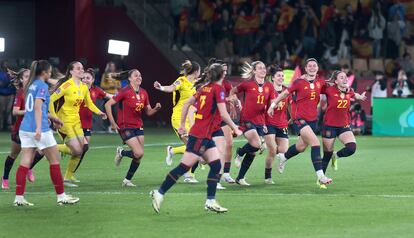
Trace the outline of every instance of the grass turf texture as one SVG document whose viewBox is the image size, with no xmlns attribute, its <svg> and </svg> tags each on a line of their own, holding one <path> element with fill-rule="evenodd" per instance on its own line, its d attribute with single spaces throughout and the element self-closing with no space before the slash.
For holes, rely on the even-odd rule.
<svg viewBox="0 0 414 238">
<path fill-rule="evenodd" d="M 148 192 L 158 187 L 171 167 L 165 165 L 165 146 L 171 142 L 179 142 L 170 129 L 147 129 L 145 138 L 147 146 L 142 164 L 133 179 L 138 188 L 121 188 L 121 182 L 129 167 L 130 159 L 125 157 L 119 169 L 115 167 L 113 161 L 116 145 L 120 145 L 121 141 L 118 135 L 92 135 L 91 148 L 76 175 L 81 181 L 79 188 L 65 188 L 67 192 L 81 197 L 80 203 L 74 206 L 58 207 L 49 175 L 47 161 L 41 161 L 35 169 L 36 179 L 35 184 L 27 183 L 26 200 L 35 203 L 34 207 L 11 207 L 14 196 L 15 176 L 18 161 L 14 166 L 10 176 L 10 185 L 12 189 L 8 191 L 0 191 L 0 237 L 145 237 L 309 237 L 410 237 L 414 234 L 413 219 L 414 198 L 412 150 L 413 146 L 412 138 L 391 138 L 357 137 L 358 145 L 357 153 L 352 158 L 339 159 L 339 171 L 335 172 L 329 168 L 328 173 L 335 181 L 327 190 L 319 190 L 315 184 L 316 180 L 310 158 L 309 150 L 288 162 L 284 175 L 278 175 L 275 164 L 273 175 L 276 185 L 264 185 L 264 154 L 257 157 L 247 175 L 247 181 L 253 185 L 247 188 L 223 183 L 227 190 L 217 192 L 217 199 L 225 207 L 229 208 L 229 214 L 206 213 L 203 208 L 206 195 L 205 179 L 209 170 L 198 169 L 197 178 L 201 183 L 194 185 L 182 184 L 182 180 L 167 193 L 159 216 L 153 212 Z M 9 134 L 0 133 L 1 170 L 9 147 Z M 64 157 L 62 165 L 62 173 L 66 168 L 68 157 Z M 174 156 L 174 167 L 178 164 L 181 156 Z M 238 170 L 233 167 L 230 172 L 235 178 Z M 244 144 L 240 138 L 234 147 Z M 341 148 L 338 142 L 336 149 Z"/>
</svg>

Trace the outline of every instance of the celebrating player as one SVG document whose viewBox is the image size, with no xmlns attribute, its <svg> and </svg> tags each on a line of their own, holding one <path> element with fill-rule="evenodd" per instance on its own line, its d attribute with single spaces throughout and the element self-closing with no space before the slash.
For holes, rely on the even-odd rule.
<svg viewBox="0 0 414 238">
<path fill-rule="evenodd" d="M 84 135 L 84 140 L 83 151 L 78 164 L 74 171 L 75 172 L 79 167 L 86 153 L 89 149 L 89 145 L 91 137 L 92 121 L 92 112 L 83 102 L 80 107 L 79 115 L 80 115 L 81 124 Z M 96 103 L 96 99 L 103 99 L 105 98 L 110 99 L 113 95 L 105 92 L 100 88 L 94 85 L 95 78 L 95 74 L 93 69 L 89 68 L 84 72 L 84 76 L 81 81 L 89 88 L 90 96 L 93 103 Z"/>
<path fill-rule="evenodd" d="M 322 133 L 324 154 L 323 157 L 323 170 L 325 172 L 332 157 L 332 166 L 334 170 L 337 170 L 337 158 L 346 157 L 350 156 L 356 152 L 356 141 L 350 126 L 351 121 L 350 116 L 350 107 L 351 99 L 354 98 L 358 100 L 366 100 L 365 92 L 361 94 L 355 93 L 348 85 L 348 79 L 346 74 L 341 71 L 334 71 L 332 75 L 331 80 L 335 86 L 327 87 L 323 93 L 326 94 L 328 106 L 324 118 L 323 123 L 324 125 Z M 338 137 L 341 142 L 346 146 L 334 154 L 333 150 L 336 137 Z"/>
<path fill-rule="evenodd" d="M 221 85 L 224 78 L 224 70 L 222 64 L 211 64 L 205 74 L 208 84 L 200 88 L 195 96 L 193 96 L 185 103 L 183 107 L 179 131 L 180 134 L 186 133 L 186 121 L 188 110 L 191 104 L 196 106 L 197 112 L 194 125 L 190 130 L 189 137 L 185 152 L 180 164 L 174 169 L 169 172 L 159 189 L 151 191 L 152 203 L 155 212 L 159 213 L 162 202 L 165 194 L 176 182 L 182 174 L 183 174 L 202 157 L 210 165 L 210 170 L 207 181 L 207 199 L 205 205 L 205 209 L 219 213 L 227 212 L 227 209 L 219 205 L 215 198 L 217 184 L 221 167 L 221 164 L 218 151 L 213 140 L 211 139 L 215 123 L 220 117 L 232 128 L 236 135 L 240 135 L 241 132 L 234 123 L 227 112 L 225 102 L 225 93 Z"/>
<path fill-rule="evenodd" d="M 245 179 L 245 175 L 250 167 L 255 157 L 255 153 L 259 150 L 261 143 L 260 137 L 267 133 L 267 129 L 265 119 L 266 109 L 271 100 L 275 98 L 275 91 L 272 84 L 266 81 L 265 82 L 266 72 L 266 67 L 264 63 L 260 61 L 254 61 L 251 65 L 247 64 L 243 69 L 243 78 L 249 79 L 231 90 L 230 95 L 238 93 L 244 93 L 244 100 L 240 118 L 240 126 L 248 142 L 242 147 L 237 149 L 235 159 L 235 163 L 236 167 L 240 167 L 239 173 L 236 181 L 239 185 L 250 186 Z"/>
<path fill-rule="evenodd" d="M 274 114 L 272 118 L 266 113 L 266 124 L 268 132 L 266 133 L 264 137 L 268 152 L 265 163 L 265 184 L 274 184 L 272 177 L 272 166 L 275 157 L 277 153 L 279 156 L 287 151 L 289 142 L 288 139 L 288 117 L 287 113 L 291 98 L 286 96 L 277 106 Z M 277 66 L 272 65 L 269 70 L 268 74 L 271 78 L 273 82 L 273 86 L 277 96 L 284 90 L 287 88 L 283 86 L 284 78 L 284 74 L 282 69 Z"/>
<path fill-rule="evenodd" d="M 59 161 L 60 157 L 53 134 L 50 128 L 49 118 L 56 128 L 60 127 L 63 123 L 57 118 L 52 116 L 48 116 L 48 105 L 50 102 L 49 88 L 45 82 L 50 78 L 51 72 L 51 66 L 46 60 L 41 60 L 32 62 L 30 77 L 28 84 L 25 90 L 26 94 L 25 105 L 25 113 L 20 127 L 19 134 L 21 141 L 22 155 L 20 164 L 16 174 L 16 196 L 14 202 L 14 206 L 32 206 L 35 205 L 25 200 L 24 196 L 26 181 L 26 177 L 30 166 L 31 166 L 36 149 L 42 150 L 50 164 L 50 176 L 55 188 L 57 196 L 57 203 L 60 205 L 77 203 L 79 198 L 65 194 Z"/>
<path fill-rule="evenodd" d="M 73 187 L 79 186 L 73 183 L 75 182 L 80 182 L 74 177 L 74 173 L 79 163 L 84 150 L 84 137 L 79 114 L 80 106 L 84 103 L 90 110 L 106 119 L 106 114 L 102 112 L 96 107 L 91 98 L 88 87 L 80 80 L 84 77 L 84 71 L 83 66 L 80 62 L 74 61 L 69 64 L 65 76 L 58 81 L 51 95 L 50 112 L 55 117 L 57 117 L 62 120 L 64 124 L 58 131 L 64 141 L 65 144 L 58 145 L 59 151 L 71 155 L 64 178 L 66 186 Z"/>
<path fill-rule="evenodd" d="M 181 76 L 172 84 L 168 86 L 162 86 L 158 81 L 154 82 L 154 87 L 159 90 L 164 92 L 173 93 L 173 112 L 171 118 L 171 123 L 174 130 L 176 134 L 185 145 L 187 142 L 187 135 L 178 135 L 178 130 L 180 126 L 180 119 L 183 105 L 195 92 L 194 83 L 200 75 L 200 66 L 197 62 L 186 60 L 182 65 Z M 167 165 L 172 165 L 172 158 L 174 154 L 183 154 L 187 146 L 183 145 L 178 147 L 174 147 L 168 146 L 167 151 L 166 161 Z M 184 176 L 184 182 L 191 183 L 197 183 L 199 182 L 195 179 L 194 172 L 198 165 L 199 164 L 195 164 L 191 170 L 191 172 L 186 173 Z M 191 108 L 186 121 L 186 126 L 187 132 L 194 122 L 194 108 Z"/>
<path fill-rule="evenodd" d="M 161 108 L 161 104 L 157 103 L 155 107 L 151 108 L 148 94 L 145 89 L 141 88 L 142 78 L 140 71 L 136 69 L 131 70 L 122 72 L 114 75 L 115 78 L 123 78 L 128 77 L 129 85 L 119 90 L 120 91 L 105 104 L 105 108 L 112 128 L 117 130 L 123 142 L 129 146 L 131 150 L 125 150 L 121 147 L 118 146 L 115 157 L 115 162 L 116 166 L 119 166 L 123 157 L 126 156 L 132 159 L 129 170 L 122 182 L 122 186 L 131 187 L 137 186 L 131 182 L 131 180 L 138 168 L 144 154 L 144 133 L 142 115 L 142 110 L 149 116 L 153 115 Z M 111 107 L 116 104 L 118 104 L 117 117 L 117 123 L 114 119 Z"/>
<path fill-rule="evenodd" d="M 320 153 L 320 142 L 315 134 L 317 121 L 317 106 L 319 102 L 321 90 L 326 86 L 326 82 L 318 77 L 318 64 L 315 58 L 310 58 L 306 61 L 305 68 L 306 74 L 294 81 L 290 87 L 282 92 L 272 103 L 268 110 L 268 114 L 273 117 L 274 113 L 274 108 L 283 100 L 291 94 L 293 94 L 292 98 L 291 113 L 293 124 L 299 136 L 296 144 L 291 145 L 285 154 L 279 154 L 279 172 L 283 173 L 286 161 L 296 155 L 304 151 L 309 146 L 311 146 L 311 159 L 317 175 L 317 182 L 326 185 L 331 183 L 332 179 L 326 177 L 323 171 L 322 160 Z"/>
</svg>

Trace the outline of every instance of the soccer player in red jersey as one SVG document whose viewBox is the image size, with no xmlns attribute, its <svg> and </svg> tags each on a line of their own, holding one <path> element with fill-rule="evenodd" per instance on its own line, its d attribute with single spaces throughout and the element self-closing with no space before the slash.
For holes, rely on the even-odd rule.
<svg viewBox="0 0 414 238">
<path fill-rule="evenodd" d="M 306 74 L 296 80 L 274 100 L 268 110 L 268 115 L 273 116 L 275 107 L 285 98 L 292 94 L 291 116 L 296 130 L 299 136 L 296 144 L 293 144 L 284 155 L 280 154 L 279 157 L 279 172 L 283 173 L 286 161 L 296 155 L 304 151 L 309 146 L 311 146 L 311 157 L 313 165 L 317 175 L 317 182 L 324 185 L 332 183 L 332 179 L 326 177 L 323 171 L 322 160 L 320 153 L 320 143 L 315 133 L 318 113 L 317 112 L 317 106 L 319 102 L 321 92 L 326 85 L 325 81 L 319 78 L 317 74 L 318 70 L 318 65 L 317 60 L 313 58 L 309 58 L 306 62 L 305 67 Z"/>
<path fill-rule="evenodd" d="M 276 106 L 274 114 L 272 118 L 266 113 L 266 124 L 268 132 L 264 135 L 265 142 L 268 150 L 268 154 L 265 161 L 265 184 L 274 184 L 274 181 L 272 179 L 272 165 L 276 154 L 280 155 L 286 153 L 289 144 L 288 137 L 288 107 L 291 103 L 291 97 L 286 97 Z M 287 88 L 283 86 L 284 78 L 284 74 L 282 69 L 277 66 L 273 65 L 269 68 L 269 72 L 268 74 L 273 82 L 273 86 L 277 96 L 284 90 Z"/>
<path fill-rule="evenodd" d="M 86 106 L 84 102 L 82 102 L 79 112 L 81 122 L 81 126 L 84 133 L 84 140 L 83 151 L 78 164 L 73 173 L 75 173 L 79 167 L 86 153 L 89 149 L 89 145 L 91 136 L 92 120 L 92 111 Z M 96 99 L 103 99 L 105 98 L 110 99 L 113 95 L 105 92 L 101 88 L 94 85 L 95 76 L 95 72 L 92 68 L 88 68 L 85 72 L 81 82 L 85 83 L 88 87 L 90 92 L 90 96 L 93 103 L 96 103 Z M 80 180 L 76 180 L 73 182 L 77 182 Z"/>
<path fill-rule="evenodd" d="M 324 173 L 326 170 L 329 163 L 332 157 L 332 167 L 337 171 L 337 158 L 346 157 L 350 156 L 356 152 L 356 141 L 350 126 L 351 121 L 350 114 L 350 109 L 351 99 L 354 98 L 357 100 L 366 100 L 365 91 L 361 94 L 355 93 L 348 85 L 348 79 L 346 73 L 341 71 L 334 71 L 330 81 L 334 83 L 334 86 L 328 87 L 323 92 L 326 96 L 328 105 L 324 117 L 322 135 L 324 155 L 322 160 Z M 338 137 L 341 142 L 346 146 L 334 154 L 333 150 L 336 137 Z"/>
<path fill-rule="evenodd" d="M 231 177 L 230 172 L 232 155 L 233 143 L 233 132 L 230 126 L 225 123 L 225 122 L 221 120 L 220 127 L 222 128 L 217 128 L 217 133 L 213 133 L 213 139 L 215 142 L 220 153 L 222 153 L 221 160 L 222 158 L 222 170 L 220 174 L 222 174 L 221 180 L 230 183 L 235 183 L 235 180 Z M 233 121 L 237 119 L 237 114 L 235 106 L 233 101 L 229 97 L 230 92 L 233 87 L 226 79 L 227 72 L 228 66 L 221 60 L 213 58 L 209 60 L 209 65 L 215 63 L 222 64 L 224 72 L 224 79 L 222 85 L 225 91 L 226 99 L 226 107 L 229 114 Z M 219 182 L 217 187 L 220 189 L 224 189 Z"/>
<path fill-rule="evenodd" d="M 122 72 L 113 77 L 125 78 L 128 75 L 129 85 L 119 90 L 117 94 L 113 97 L 104 105 L 112 128 L 117 130 L 124 143 L 128 145 L 131 150 L 125 150 L 121 147 L 118 146 L 115 157 L 115 163 L 118 167 L 124 155 L 132 159 L 129 169 L 122 183 L 122 186 L 135 187 L 131 180 L 138 168 L 144 154 L 144 133 L 142 117 L 143 110 L 148 116 L 154 115 L 162 106 L 158 102 L 154 108 L 151 107 L 148 94 L 144 89 L 140 87 L 142 80 L 141 72 L 136 69 Z M 112 114 L 111 106 L 118 103 L 117 119 L 117 123 L 116 123 Z"/>
<path fill-rule="evenodd" d="M 24 88 L 29 80 L 30 70 L 24 68 L 16 72 L 14 72 L 9 70 L 9 74 L 11 77 L 14 85 L 17 89 L 16 95 L 14 101 L 12 113 L 16 118 L 15 122 L 12 129 L 11 136 L 11 141 L 12 141 L 10 154 L 6 157 L 4 168 L 4 172 L 2 178 L 2 189 L 9 189 L 9 175 L 13 165 L 21 150 L 21 142 L 19 136 L 19 130 L 25 111 L 25 101 Z M 29 182 L 34 182 L 35 178 L 32 169 L 35 164 L 44 156 L 36 150 L 33 164 L 28 171 L 27 178 Z"/>
<path fill-rule="evenodd" d="M 159 213 L 161 204 L 165 194 L 188 169 L 193 165 L 198 162 L 200 156 L 209 164 L 210 168 L 207 181 L 207 199 L 205 205 L 205 209 L 219 213 L 227 212 L 226 208 L 220 206 L 215 199 L 216 187 L 219 180 L 219 174 L 221 169 L 220 154 L 212 138 L 213 131 L 221 118 L 231 127 L 236 135 L 241 135 L 241 131 L 237 127 L 231 119 L 226 109 L 225 100 L 225 92 L 221 85 L 224 78 L 224 72 L 222 64 L 211 64 L 205 72 L 205 79 L 201 79 L 204 85 L 197 91 L 196 95 L 192 96 L 184 105 L 182 113 L 179 131 L 180 135 L 186 133 L 185 122 L 190 105 L 194 105 L 197 110 L 194 123 L 189 132 L 189 137 L 185 152 L 180 164 L 175 168 L 169 172 L 159 189 L 151 191 L 152 203 L 155 212 Z"/>
<path fill-rule="evenodd" d="M 275 91 L 272 84 L 269 82 L 265 81 L 266 73 L 266 67 L 264 63 L 260 61 L 255 61 L 250 65 L 248 64 L 244 67 L 242 77 L 250 80 L 247 80 L 231 90 L 230 95 L 241 93 L 245 95 L 240 117 L 240 126 L 248 142 L 242 147 L 237 149 L 236 153 L 235 162 L 236 167 L 240 167 L 239 173 L 235 183 L 245 186 L 249 186 L 245 179 L 245 175 L 254 159 L 255 155 L 255 152 L 259 150 L 261 143 L 260 136 L 264 136 L 264 133 L 267 133 L 266 120 L 265 122 L 266 109 L 271 100 L 275 98 Z"/>
</svg>

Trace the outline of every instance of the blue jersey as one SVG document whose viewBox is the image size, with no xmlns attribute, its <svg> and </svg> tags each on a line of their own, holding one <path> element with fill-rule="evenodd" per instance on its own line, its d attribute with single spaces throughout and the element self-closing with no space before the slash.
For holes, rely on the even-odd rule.
<svg viewBox="0 0 414 238">
<path fill-rule="evenodd" d="M 42 105 L 42 114 L 41 131 L 46 132 L 50 130 L 50 125 L 48 119 L 48 111 L 50 99 L 50 95 L 48 89 L 48 85 L 43 81 L 39 79 L 35 79 L 30 86 L 27 93 L 25 101 L 25 112 L 23 120 L 19 129 L 26 132 L 35 132 L 36 128 L 35 114 L 34 105 L 36 99 L 41 99 L 44 101 Z"/>
</svg>

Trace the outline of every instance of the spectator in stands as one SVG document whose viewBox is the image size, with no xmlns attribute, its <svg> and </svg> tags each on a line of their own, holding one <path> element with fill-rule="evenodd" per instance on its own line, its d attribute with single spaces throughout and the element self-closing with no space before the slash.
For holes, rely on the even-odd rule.
<svg viewBox="0 0 414 238">
<path fill-rule="evenodd" d="M 114 95 L 119 91 L 117 90 L 121 88 L 121 82 L 113 78 L 112 78 L 111 74 L 116 73 L 116 66 L 114 62 L 111 61 L 106 64 L 105 70 L 101 78 L 101 87 L 106 93 Z M 113 132 L 109 123 L 107 119 L 106 121 L 109 134 Z M 111 109 L 115 115 L 117 110 L 115 106 Z"/>
<path fill-rule="evenodd" d="M 309 57 L 313 57 L 314 55 L 314 50 L 316 46 L 318 35 L 318 28 L 320 23 L 312 8 L 311 8 L 307 6 L 305 10 L 305 14 L 302 19 L 301 23 L 303 39 L 303 46 L 305 54 Z"/>
<path fill-rule="evenodd" d="M 351 124 L 352 130 L 355 135 L 364 134 L 365 134 L 366 130 L 365 126 L 366 122 L 366 114 L 359 103 L 355 103 L 351 108 L 350 113 L 351 111 Z"/>
<path fill-rule="evenodd" d="M 343 64 L 341 67 L 341 71 L 345 73 L 347 75 L 348 79 L 348 83 L 349 87 L 353 88 L 356 92 L 357 86 L 357 80 L 355 80 L 355 75 L 351 70 L 349 65 L 347 64 Z"/>
<path fill-rule="evenodd" d="M 338 52 L 335 48 L 331 47 L 327 49 L 326 50 L 323 56 L 323 59 L 325 66 L 326 69 L 331 70 L 338 69 L 339 67 L 339 61 Z"/>
<path fill-rule="evenodd" d="M 234 54 L 233 45 L 233 36 L 234 22 L 230 18 L 230 14 L 227 9 L 223 9 L 220 15 L 218 20 L 213 23 L 213 35 L 216 42 L 215 54 L 217 58 L 223 59 L 227 59 L 231 58 Z"/>
<path fill-rule="evenodd" d="M 174 27 L 173 44 L 172 49 L 174 50 L 178 50 L 178 45 L 181 46 L 181 50 L 186 51 L 191 51 L 192 49 L 188 46 L 187 42 L 188 22 L 188 13 L 189 15 L 188 9 L 187 9 L 190 5 L 188 0 L 171 0 L 170 5 L 172 18 L 173 18 Z"/>
<path fill-rule="evenodd" d="M 414 84 L 409 80 L 408 79 L 406 73 L 402 68 L 401 70 L 399 70 L 397 79 L 392 82 L 391 87 L 393 89 L 392 93 L 393 97 L 402 97 L 404 98 L 413 96 L 412 92 Z"/>
<path fill-rule="evenodd" d="M 376 98 L 386 98 L 387 96 L 387 81 L 383 72 L 378 71 L 374 72 L 375 76 L 375 82 L 370 86 L 365 89 L 369 92 L 371 92 L 371 113 L 372 115 L 373 99 Z"/>
<path fill-rule="evenodd" d="M 406 24 L 399 14 L 395 14 L 391 20 L 387 25 L 388 42 L 387 47 L 387 57 L 390 58 L 395 59 L 399 57 L 399 47 L 402 41 L 402 39 L 406 26 Z"/>
<path fill-rule="evenodd" d="M 369 36 L 373 39 L 373 56 L 374 58 L 378 58 L 380 57 L 381 49 L 381 42 L 383 38 L 383 32 L 385 28 L 386 24 L 385 18 L 383 16 L 381 12 L 381 6 L 380 2 L 377 2 L 377 4 L 370 19 L 368 27 L 369 32 Z"/>
<path fill-rule="evenodd" d="M 411 60 L 411 55 L 407 52 L 405 53 L 404 53 L 402 58 L 398 60 L 398 63 L 401 68 L 402 69 L 406 72 L 407 76 L 407 77 L 411 77 L 413 75 L 414 71 L 414 66 Z"/>
<path fill-rule="evenodd" d="M 8 74 L 7 69 L 8 71 L 8 61 L 5 60 L 0 63 L 0 130 L 8 130 L 11 125 L 11 112 L 13 101 L 13 100 L 15 93 L 15 87 L 10 83 L 11 79 Z"/>
<path fill-rule="evenodd" d="M 276 51 L 275 55 L 275 59 L 280 65 L 280 62 L 282 62 L 288 59 L 290 59 L 290 54 L 287 47 L 287 44 L 283 42 Z"/>
</svg>

